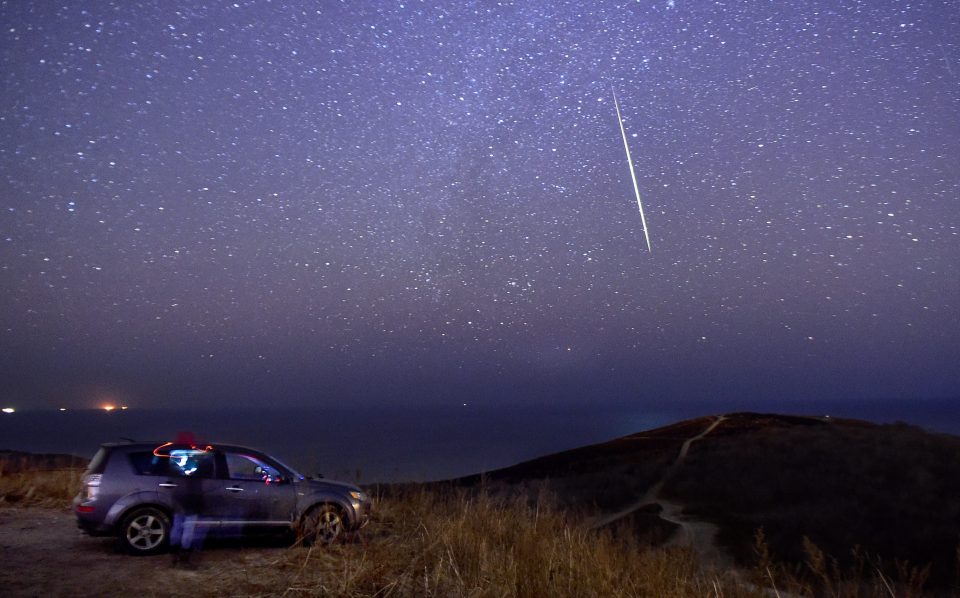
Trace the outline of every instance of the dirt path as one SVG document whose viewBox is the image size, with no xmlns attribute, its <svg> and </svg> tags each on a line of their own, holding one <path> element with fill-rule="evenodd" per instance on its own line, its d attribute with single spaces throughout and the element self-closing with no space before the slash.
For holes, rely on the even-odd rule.
<svg viewBox="0 0 960 598">
<path fill-rule="evenodd" d="M 196 554 L 190 563 L 196 568 L 173 567 L 171 556 L 135 557 L 117 553 L 113 538 L 90 538 L 77 529 L 74 517 L 70 511 L 38 508 L 0 508 L 0 594 L 6 597 L 31 596 L 185 596 L 244 595 L 244 580 L 258 572 L 276 568 L 276 563 L 286 555 L 286 545 L 275 542 L 251 546 L 219 541 Z"/>
<path fill-rule="evenodd" d="M 710 523 L 689 518 L 683 514 L 683 505 L 662 499 L 660 494 L 664 486 L 683 465 L 692 445 L 712 432 L 725 420 L 726 416 L 720 415 L 702 432 L 685 440 L 676 458 L 658 482 L 649 489 L 641 499 L 624 509 L 595 521 L 591 527 L 599 528 L 610 524 L 653 503 L 661 504 L 662 510 L 659 514 L 660 518 L 678 525 L 680 529 L 669 542 L 688 544 L 695 549 L 703 563 L 711 563 L 716 566 L 725 568 L 730 564 L 729 560 L 717 546 L 715 540 L 718 528 Z"/>
</svg>

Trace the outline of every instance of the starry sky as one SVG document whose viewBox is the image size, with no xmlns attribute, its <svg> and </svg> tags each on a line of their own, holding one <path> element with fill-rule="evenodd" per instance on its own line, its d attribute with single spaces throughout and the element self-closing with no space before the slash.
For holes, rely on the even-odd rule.
<svg viewBox="0 0 960 598">
<path fill-rule="evenodd" d="M 787 400 L 918 399 L 960 397 L 960 13 L 955 2 L 874 0 L 770 2 L 644 1 L 421 2 L 421 1 L 0 1 L 0 401 L 22 408 L 85 407 L 112 400 L 134 406 L 223 405 L 490 405 L 756 399 L 772 410 Z M 648 252 L 612 97 L 619 101 L 653 246 Z"/>
</svg>

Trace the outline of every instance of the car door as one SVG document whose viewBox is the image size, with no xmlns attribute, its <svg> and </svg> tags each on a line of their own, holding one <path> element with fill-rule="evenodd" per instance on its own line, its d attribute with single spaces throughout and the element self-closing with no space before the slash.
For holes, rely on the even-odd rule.
<svg viewBox="0 0 960 598">
<path fill-rule="evenodd" d="M 295 503 L 295 489 L 289 477 L 284 475 L 278 468 L 258 455 L 249 452 L 228 450 L 223 452 L 222 462 L 225 466 L 225 477 L 219 480 L 223 485 L 218 506 L 219 514 L 224 526 L 243 526 L 276 527 L 288 526 L 292 520 Z"/>
<path fill-rule="evenodd" d="M 217 495 L 222 485 L 218 479 L 214 453 L 207 448 L 185 447 L 174 446 L 157 448 L 153 453 L 152 474 L 157 478 L 157 491 L 162 497 L 163 502 L 173 505 L 177 512 L 186 516 L 195 517 L 199 525 L 207 526 L 215 523 L 211 518 L 212 512 L 216 510 L 218 500 Z"/>
</svg>

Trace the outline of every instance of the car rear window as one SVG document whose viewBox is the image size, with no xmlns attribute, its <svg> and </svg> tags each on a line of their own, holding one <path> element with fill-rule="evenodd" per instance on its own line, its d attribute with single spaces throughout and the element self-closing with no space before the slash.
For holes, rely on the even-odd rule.
<svg viewBox="0 0 960 598">
<path fill-rule="evenodd" d="M 105 447 L 101 447 L 90 462 L 85 473 L 88 475 L 93 474 L 102 474 L 105 468 L 109 452 Z"/>
</svg>

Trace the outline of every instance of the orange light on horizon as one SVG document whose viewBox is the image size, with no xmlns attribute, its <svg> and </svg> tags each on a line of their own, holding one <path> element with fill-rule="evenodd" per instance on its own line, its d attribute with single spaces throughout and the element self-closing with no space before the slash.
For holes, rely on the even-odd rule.
<svg viewBox="0 0 960 598">
<path fill-rule="evenodd" d="M 102 407 L 103 409 L 104 410 L 108 412 L 112 411 L 116 409 L 116 406 L 111 404 L 107 404 Z"/>
</svg>

